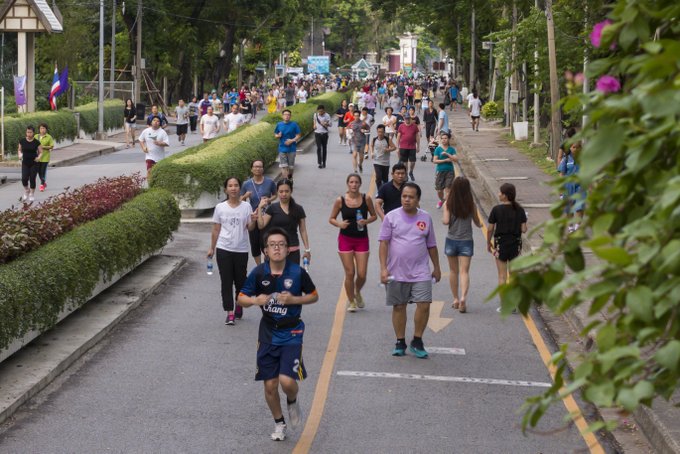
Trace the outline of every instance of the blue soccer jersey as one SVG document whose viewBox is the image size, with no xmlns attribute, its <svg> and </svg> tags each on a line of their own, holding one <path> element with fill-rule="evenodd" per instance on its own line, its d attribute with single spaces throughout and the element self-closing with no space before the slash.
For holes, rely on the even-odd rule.
<svg viewBox="0 0 680 454">
<path fill-rule="evenodd" d="M 278 303 L 277 298 L 278 293 L 288 292 L 295 296 L 317 292 L 315 286 L 307 272 L 297 264 L 287 260 L 282 275 L 271 275 L 270 262 L 266 261 L 251 271 L 240 293 L 251 297 L 263 294 L 271 295 L 268 303 L 261 307 L 262 313 L 262 318 L 260 322 L 258 339 L 260 343 L 276 345 L 293 345 L 302 344 L 305 323 L 300 318 L 302 309 L 302 305 L 283 305 Z"/>
</svg>

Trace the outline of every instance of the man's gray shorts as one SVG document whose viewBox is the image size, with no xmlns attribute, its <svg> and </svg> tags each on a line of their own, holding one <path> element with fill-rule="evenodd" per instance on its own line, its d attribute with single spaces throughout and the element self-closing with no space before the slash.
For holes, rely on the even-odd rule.
<svg viewBox="0 0 680 454">
<path fill-rule="evenodd" d="M 431 302 L 432 300 L 432 284 L 431 279 L 427 281 L 417 282 L 402 282 L 396 281 L 386 284 L 386 305 L 391 306 L 410 303 Z"/>
<path fill-rule="evenodd" d="M 283 153 L 279 152 L 279 167 L 282 168 L 287 168 L 285 167 L 293 168 L 294 166 L 296 154 L 295 152 L 291 152 Z"/>
</svg>

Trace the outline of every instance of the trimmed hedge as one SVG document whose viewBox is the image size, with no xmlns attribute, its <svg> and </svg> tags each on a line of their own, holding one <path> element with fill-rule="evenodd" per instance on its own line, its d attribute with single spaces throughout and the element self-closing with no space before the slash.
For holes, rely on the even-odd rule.
<svg viewBox="0 0 680 454">
<path fill-rule="evenodd" d="M 123 128 L 123 112 L 125 104 L 122 100 L 114 99 L 104 101 L 104 130 L 110 130 Z M 87 133 L 92 134 L 98 131 L 98 115 L 97 102 L 94 102 L 77 107 L 73 110 L 80 113 L 80 128 Z"/>
<path fill-rule="evenodd" d="M 39 124 L 44 122 L 48 124 L 50 133 L 55 139 L 55 141 L 66 140 L 72 140 L 77 137 L 76 122 L 72 111 L 68 110 L 62 110 L 60 111 L 35 112 L 13 117 L 5 117 L 5 150 L 9 153 L 16 155 L 19 141 L 25 137 L 26 127 L 30 125 L 34 126 L 37 134 Z"/>
<path fill-rule="evenodd" d="M 66 109 L 57 111 L 44 111 L 5 117 L 5 149 L 8 153 L 16 154 L 19 141 L 24 138 L 27 125 L 34 125 L 38 134 L 38 125 L 43 122 L 48 124 L 50 134 L 58 141 L 75 139 L 78 133 L 74 112 L 80 112 L 80 128 L 90 135 L 97 131 L 98 121 L 97 102 L 77 107 L 74 111 Z M 104 104 L 104 123 L 105 129 L 115 129 L 123 127 L 123 115 L 124 103 L 120 100 L 106 100 Z"/>
<path fill-rule="evenodd" d="M 180 212 L 172 195 L 165 191 L 155 189 L 146 191 L 125 204 L 120 209 L 101 218 L 83 225 L 45 245 L 6 264 L 0 266 L 0 350 L 7 348 L 15 339 L 19 339 L 33 330 L 45 330 L 55 325 L 60 312 L 67 307 L 76 308 L 85 303 L 102 276 L 108 281 L 117 273 L 127 270 L 136 265 L 143 257 L 156 251 L 165 245 L 179 225 Z"/>
<path fill-rule="evenodd" d="M 228 176 L 234 175 L 244 180 L 249 176 L 251 160 L 263 158 L 266 168 L 276 160 L 278 139 L 274 137 L 274 127 L 282 119 L 280 114 L 268 114 L 255 125 L 245 126 L 230 134 L 222 136 L 207 143 L 193 147 L 164 159 L 154 166 L 151 173 L 151 186 L 165 189 L 191 204 L 197 201 L 203 192 L 218 194 L 222 189 L 224 181 Z M 344 93 L 330 92 L 310 99 L 306 104 L 298 104 L 290 108 L 293 120 L 299 124 L 303 135 L 312 132 L 313 115 L 319 104 L 323 104 L 329 113 L 333 113 L 348 95 Z"/>
</svg>

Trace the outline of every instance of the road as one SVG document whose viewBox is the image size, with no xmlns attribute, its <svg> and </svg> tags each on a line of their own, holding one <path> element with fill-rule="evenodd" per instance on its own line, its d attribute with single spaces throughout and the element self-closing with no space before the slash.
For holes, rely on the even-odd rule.
<svg viewBox="0 0 680 454">
<path fill-rule="evenodd" d="M 342 287 L 343 271 L 336 252 L 337 230 L 327 222 L 333 199 L 344 192 L 346 175 L 351 171 L 350 156 L 332 131 L 327 169 L 317 169 L 314 151 L 298 156 L 294 197 L 305 208 L 312 251 L 311 275 L 321 295 L 318 303 L 304 308 L 303 317 L 307 325 L 304 354 L 309 377 L 301 386 L 300 403 L 307 417 L 314 402 L 314 413 L 306 419 L 306 431 L 292 432 L 288 440 L 279 444 L 268 439 L 274 424 L 263 399 L 262 384 L 253 381 L 259 311 L 246 309 L 245 318 L 234 327 L 225 326 L 220 300 L 218 275 L 207 276 L 204 268 L 210 233 L 209 222 L 184 223 L 163 254 L 187 256 L 188 264 L 112 332 L 110 336 L 37 397 L 28 403 L 0 433 L 0 451 L 8 453 L 119 452 L 290 452 L 298 445 L 299 452 L 368 453 L 454 452 L 459 453 L 563 453 L 588 451 L 587 445 L 573 424 L 565 423 L 566 408 L 556 405 L 545 415 L 537 430 L 522 435 L 520 409 L 526 398 L 541 393 L 552 380 L 520 315 L 500 319 L 497 299 L 484 303 L 496 283 L 496 270 L 480 229 L 476 229 L 468 314 L 451 310 L 447 263 L 443 250 L 446 228 L 441 223 L 434 190 L 434 164 L 418 161 L 414 175 L 424 191 L 420 206 L 433 215 L 444 277 L 434 288 L 433 320 L 424 337 L 425 345 L 434 351 L 428 360 L 392 357 L 393 335 L 390 309 L 384 305 L 384 289 L 379 287 L 378 241 L 379 221 L 369 226 L 371 253 L 367 283 L 363 293 L 368 306 L 358 313 L 346 313 Z M 54 183 L 77 185 L 100 176 L 143 170 L 142 153 L 125 150 L 71 168 L 51 169 Z M 364 192 L 372 188 L 368 164 L 364 166 Z M 412 307 L 406 337 L 412 337 Z M 328 379 L 327 393 L 319 384 Z"/>
</svg>

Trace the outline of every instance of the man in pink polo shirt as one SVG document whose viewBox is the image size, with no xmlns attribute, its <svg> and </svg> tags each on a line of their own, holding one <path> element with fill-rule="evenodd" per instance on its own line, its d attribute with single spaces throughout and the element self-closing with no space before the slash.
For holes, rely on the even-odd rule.
<svg viewBox="0 0 680 454">
<path fill-rule="evenodd" d="M 418 127 L 408 113 L 404 115 L 404 123 L 398 126 L 397 135 L 397 145 L 399 149 L 399 161 L 404 163 L 409 162 L 409 176 L 411 181 L 415 181 L 413 172 L 416 162 L 416 155 L 419 150 L 420 134 Z"/>
<path fill-rule="evenodd" d="M 427 358 L 428 354 L 423 345 L 422 337 L 429 318 L 430 305 L 432 301 L 432 284 L 442 279 L 432 218 L 427 212 L 418 208 L 421 195 L 421 188 L 413 182 L 405 182 L 402 188 L 401 197 L 402 207 L 388 212 L 383 221 L 379 236 L 379 256 L 381 271 L 381 282 L 386 285 L 386 303 L 393 308 L 392 321 L 397 341 L 392 356 L 404 356 L 406 352 L 405 332 L 407 319 L 407 303 L 416 303 L 414 319 L 414 336 L 408 349 L 419 358 Z M 429 263 L 431 259 L 434 269 L 430 271 Z"/>
</svg>

